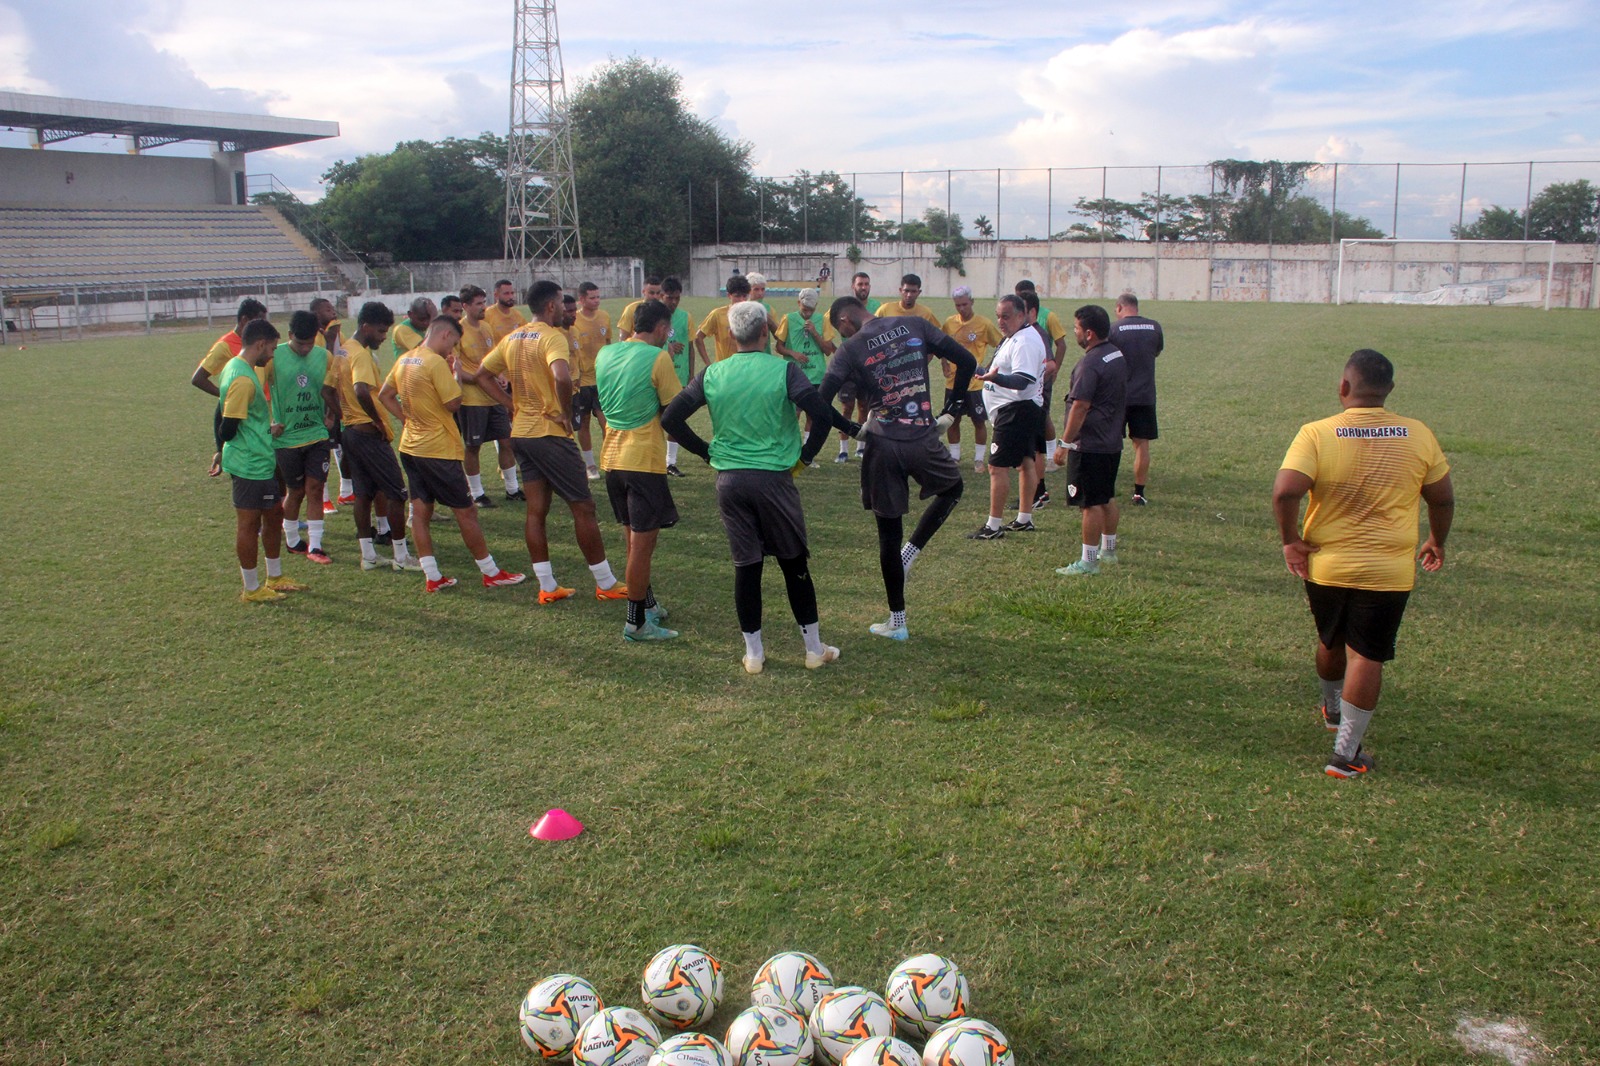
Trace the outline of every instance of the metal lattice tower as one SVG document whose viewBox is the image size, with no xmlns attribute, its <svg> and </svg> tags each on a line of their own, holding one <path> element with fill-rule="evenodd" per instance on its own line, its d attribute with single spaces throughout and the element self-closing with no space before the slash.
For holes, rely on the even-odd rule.
<svg viewBox="0 0 1600 1066">
<path fill-rule="evenodd" d="M 583 258 L 569 127 L 567 121 L 563 62 L 560 49 L 555 2 L 514 0 L 516 10 L 510 99 L 504 256 L 519 287 L 535 273 L 564 280 L 566 261 Z"/>
</svg>

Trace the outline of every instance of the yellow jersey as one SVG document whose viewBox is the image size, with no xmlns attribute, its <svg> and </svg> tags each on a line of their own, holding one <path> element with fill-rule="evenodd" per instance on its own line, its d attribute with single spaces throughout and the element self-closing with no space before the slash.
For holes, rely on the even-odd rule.
<svg viewBox="0 0 1600 1066">
<path fill-rule="evenodd" d="M 337 387 L 340 399 L 342 421 L 345 426 L 376 424 L 387 440 L 393 440 L 393 431 L 386 416 L 375 423 L 357 399 L 355 385 L 363 382 L 372 390 L 372 402 L 382 415 L 383 410 L 378 403 L 377 394 L 383 383 L 372 351 L 366 348 L 353 338 L 345 340 L 344 353 L 329 357 L 338 380 Z"/>
<path fill-rule="evenodd" d="M 503 310 L 497 302 L 490 302 L 485 309 L 484 320 L 488 327 L 494 344 L 498 344 L 506 336 L 515 329 L 528 322 L 529 318 L 515 305 L 509 310 Z"/>
<path fill-rule="evenodd" d="M 204 369 L 209 377 L 216 378 L 233 357 L 242 353 L 243 343 L 237 331 L 231 331 L 221 337 L 214 343 L 200 362 L 199 367 Z M 269 398 L 272 361 L 271 357 L 263 366 L 255 368 L 264 396 Z"/>
<path fill-rule="evenodd" d="M 571 348 L 566 333 L 560 328 L 534 321 L 515 330 L 495 346 L 482 362 L 481 368 L 509 380 L 514 405 L 511 434 L 513 438 L 572 437 L 567 428 L 549 418 L 551 414 L 568 414 L 561 406 L 552 367 L 558 362 L 567 362 L 571 368 Z"/>
<path fill-rule="evenodd" d="M 716 362 L 731 356 L 737 350 L 737 345 L 732 335 L 728 320 L 730 305 L 721 305 L 708 313 L 694 334 L 695 337 L 711 337 L 714 342 L 714 350 L 710 357 L 709 362 Z"/>
<path fill-rule="evenodd" d="M 885 301 L 879 308 L 875 317 L 920 317 L 936 328 L 940 327 L 940 321 L 935 314 L 924 305 L 920 303 L 909 309 L 903 307 L 899 301 Z"/>
<path fill-rule="evenodd" d="M 446 360 L 424 345 L 400 356 L 390 371 L 386 384 L 393 383 L 406 416 L 399 444 L 399 452 L 419 457 L 460 460 L 464 457 L 463 443 L 455 418 L 445 404 L 462 396 L 461 387 Z"/>
<path fill-rule="evenodd" d="M 581 310 L 577 313 L 575 323 L 572 329 L 577 341 L 577 364 L 574 375 L 575 385 L 590 386 L 594 384 L 593 364 L 600 349 L 611 342 L 611 325 L 608 313 L 602 309 L 597 309 L 592 316 L 586 316 Z"/>
<path fill-rule="evenodd" d="M 1381 408 L 1348 408 L 1338 415 L 1302 426 L 1280 465 L 1313 479 L 1301 539 L 1319 550 L 1309 555 L 1309 579 L 1316 584 L 1381 591 L 1408 591 L 1414 586 L 1416 549 L 1419 532 L 1418 509 L 1421 488 L 1439 481 L 1449 473 L 1449 465 L 1432 432 L 1418 420 L 1398 416 Z"/>
<path fill-rule="evenodd" d="M 607 471 L 633 471 L 666 475 L 666 440 L 657 411 L 647 422 L 634 428 L 620 430 L 616 424 L 609 424 L 601 454 L 600 466 Z M 652 363 L 649 382 L 657 405 L 664 408 L 682 389 L 670 353 L 661 349 Z"/>
<path fill-rule="evenodd" d="M 461 321 L 462 335 L 454 349 L 457 366 L 463 375 L 475 376 L 483 359 L 496 344 L 485 321 L 474 325 L 464 317 Z M 483 407 L 496 405 L 496 401 L 478 385 L 463 383 L 462 388 L 462 406 Z"/>
<path fill-rule="evenodd" d="M 616 324 L 616 334 L 614 340 L 618 342 L 629 340 L 634 331 L 634 318 L 637 311 L 644 303 L 643 298 L 629 303 L 620 314 Z"/>
<path fill-rule="evenodd" d="M 424 336 L 411 325 L 408 317 L 395 325 L 391 333 L 391 341 L 396 355 L 400 355 L 413 349 L 420 345 Z"/>
<path fill-rule="evenodd" d="M 975 314 L 970 319 L 963 321 L 957 313 L 944 320 L 942 330 L 973 355 L 978 365 L 978 372 L 982 372 L 988 352 L 1003 343 L 1004 337 L 996 325 L 985 317 Z M 955 380 L 955 367 L 943 360 L 946 388 L 953 388 Z M 981 391 L 984 383 L 974 376 L 968 391 Z"/>
</svg>

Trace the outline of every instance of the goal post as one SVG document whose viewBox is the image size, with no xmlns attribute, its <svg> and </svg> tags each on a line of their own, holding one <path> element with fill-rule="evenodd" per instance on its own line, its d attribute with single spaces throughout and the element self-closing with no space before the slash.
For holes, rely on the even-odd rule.
<svg viewBox="0 0 1600 1066">
<path fill-rule="evenodd" d="M 1556 242 L 1547 240 L 1445 240 L 1341 238 L 1334 281 L 1334 303 L 1382 303 L 1445 306 L 1539 306 L 1550 309 L 1555 272 Z"/>
</svg>

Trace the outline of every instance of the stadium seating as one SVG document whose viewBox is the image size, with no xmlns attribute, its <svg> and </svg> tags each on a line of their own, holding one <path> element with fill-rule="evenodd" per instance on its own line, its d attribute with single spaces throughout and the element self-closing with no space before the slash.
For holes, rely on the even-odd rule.
<svg viewBox="0 0 1600 1066">
<path fill-rule="evenodd" d="M 112 207 L 0 205 L 0 290 L 133 287 L 149 283 L 197 283 L 203 281 L 266 281 L 331 273 L 330 267 L 314 257 L 312 248 L 258 207 L 221 205 Z"/>
</svg>

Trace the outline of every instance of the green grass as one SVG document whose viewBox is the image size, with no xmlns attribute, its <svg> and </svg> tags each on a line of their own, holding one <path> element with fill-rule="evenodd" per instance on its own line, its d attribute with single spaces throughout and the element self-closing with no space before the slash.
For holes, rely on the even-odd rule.
<svg viewBox="0 0 1600 1066">
<path fill-rule="evenodd" d="M 1071 515 L 1051 506 L 1035 539 L 966 542 L 983 509 L 977 480 L 909 583 L 912 640 L 903 646 L 865 633 L 884 613 L 871 520 L 858 508 L 854 464 L 802 476 L 825 638 L 844 649 L 838 665 L 808 673 L 774 572 L 767 581 L 767 673 L 745 676 L 710 476 L 697 462 L 674 487 L 684 521 L 661 537 L 654 582 L 684 638 L 667 646 L 625 646 L 620 606 L 582 597 L 540 609 L 527 588 L 423 597 L 417 576 L 359 572 L 349 513 L 330 520 L 334 567 L 285 564 L 313 590 L 277 606 L 240 605 L 227 486 L 204 477 L 211 414 L 186 380 L 210 336 L 169 333 L 0 352 L 0 1062 L 525 1062 L 514 1007 L 530 983 L 558 970 L 584 974 L 613 1002 L 633 1002 L 642 965 L 661 946 L 693 940 L 727 961 L 726 1026 L 759 962 L 786 947 L 816 952 L 842 980 L 878 986 L 901 957 L 933 949 L 961 962 L 980 1014 L 1008 1031 L 1023 1063 L 1460 1063 L 1460 1016 L 1523 1018 L 1561 1063 L 1598 1061 L 1600 782 L 1593 657 L 1600 616 L 1595 576 L 1596 318 L 1579 312 L 1198 304 L 1153 306 L 1168 334 L 1150 509 L 1125 511 L 1120 567 L 1074 585 L 1050 573 L 1077 553 Z M 1329 740 L 1315 717 L 1310 624 L 1298 586 L 1283 570 L 1266 499 L 1276 465 L 1299 423 L 1332 412 L 1343 356 L 1370 344 L 1397 361 L 1395 408 L 1431 423 L 1454 461 L 1459 513 L 1444 572 L 1420 578 L 1371 735 L 1379 772 L 1347 784 L 1320 775 Z M 523 569 L 520 514 L 505 506 L 483 516 L 496 558 Z M 528 826 L 554 805 L 574 812 L 588 832 L 560 845 L 530 840 Z M 568 523 L 552 524 L 557 575 L 587 588 Z M 437 535 L 446 571 L 470 578 L 472 561 L 448 527 Z"/>
</svg>

